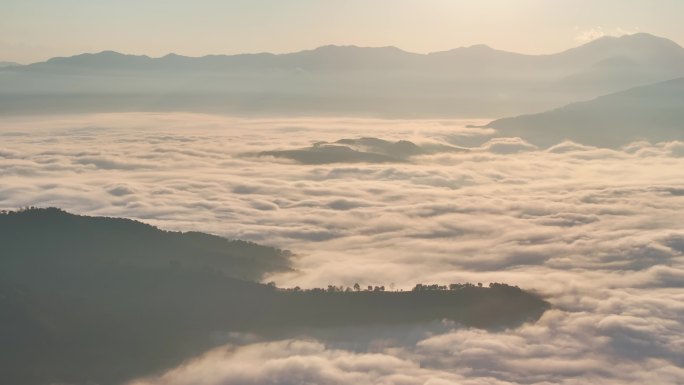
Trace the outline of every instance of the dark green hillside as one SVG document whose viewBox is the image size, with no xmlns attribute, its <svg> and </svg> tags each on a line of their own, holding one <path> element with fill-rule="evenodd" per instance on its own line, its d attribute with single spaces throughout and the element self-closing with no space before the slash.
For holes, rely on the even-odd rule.
<svg viewBox="0 0 684 385">
<path fill-rule="evenodd" d="M 549 307 L 545 301 L 516 287 L 497 284 L 486 287 L 454 284 L 449 291 L 443 286 L 417 286 L 416 290 L 404 292 L 368 291 L 342 291 L 336 288 L 307 290 L 281 290 L 271 286 L 236 278 L 237 273 L 247 276 L 287 267 L 287 257 L 276 250 L 242 242 L 232 242 L 208 235 L 165 232 L 135 221 L 77 216 L 54 209 L 32 209 L 0 216 L 0 384 L 22 385 L 66 383 L 73 384 L 117 384 L 172 367 L 221 343 L 216 336 L 226 332 L 250 332 L 272 337 L 305 334 L 314 329 L 354 326 L 421 323 L 448 318 L 468 326 L 483 327 L 510 327 L 539 317 Z"/>
<path fill-rule="evenodd" d="M 0 215 L 0 239 L 4 256 L 0 261 L 1 270 L 12 270 L 11 266 L 33 267 L 26 262 L 33 261 L 44 267 L 55 265 L 77 269 L 86 264 L 95 264 L 103 266 L 129 266 L 157 268 L 170 266 L 218 270 L 229 276 L 257 281 L 264 273 L 289 269 L 289 252 L 242 241 L 232 241 L 221 237 L 195 232 L 184 233 L 164 231 L 152 226 L 129 219 L 102 217 L 89 217 L 70 214 L 56 208 L 22 210 Z"/>
</svg>

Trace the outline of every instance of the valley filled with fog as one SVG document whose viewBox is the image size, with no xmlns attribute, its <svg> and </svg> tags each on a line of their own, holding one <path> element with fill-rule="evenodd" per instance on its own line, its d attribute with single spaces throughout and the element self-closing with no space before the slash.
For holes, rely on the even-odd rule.
<svg viewBox="0 0 684 385">
<path fill-rule="evenodd" d="M 55 206 L 79 214 L 133 218 L 168 230 L 199 231 L 290 250 L 295 254 L 292 271 L 277 272 L 263 278 L 282 287 L 324 287 L 328 285 L 378 285 L 406 291 L 419 283 L 504 282 L 537 292 L 553 305 L 538 321 L 508 330 L 470 329 L 449 322 L 380 330 L 336 330 L 283 340 L 269 340 L 251 335 L 223 335 L 228 344 L 161 375 L 139 380 L 134 384 L 380 384 L 586 384 L 679 384 L 684 377 L 684 232 L 681 213 L 684 209 L 684 142 L 637 142 L 610 149 L 562 140 L 541 148 L 518 138 L 503 137 L 491 128 L 467 128 L 487 124 L 487 120 L 393 120 L 350 118 L 242 118 L 186 113 L 111 113 L 3 118 L 0 124 L 0 209 Z"/>
</svg>

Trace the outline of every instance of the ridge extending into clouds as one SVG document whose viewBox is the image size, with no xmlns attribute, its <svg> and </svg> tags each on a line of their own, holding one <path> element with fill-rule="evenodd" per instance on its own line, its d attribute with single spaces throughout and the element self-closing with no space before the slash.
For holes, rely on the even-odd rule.
<svg viewBox="0 0 684 385">
<path fill-rule="evenodd" d="M 532 384 L 558 383 L 679 384 L 684 380 L 684 307 L 684 234 L 680 214 L 684 208 L 684 142 L 636 143 L 613 151 L 563 141 L 544 151 L 516 138 L 497 138 L 466 152 L 424 154 L 407 163 L 304 165 L 238 155 L 276 148 L 305 148 L 313 142 L 370 136 L 392 141 L 407 140 L 420 145 L 464 145 L 482 132 L 461 127 L 473 122 L 340 119 L 235 119 L 213 116 L 174 114 L 118 114 L 106 115 L 3 120 L 0 129 L 0 207 L 57 206 L 79 213 L 141 219 L 167 229 L 198 230 L 277 246 L 297 251 L 296 271 L 267 277 L 282 286 L 361 285 L 380 284 L 406 289 L 420 282 L 508 282 L 543 293 L 555 307 L 536 323 L 513 330 L 489 332 L 446 326 L 418 331 L 414 340 L 384 336 L 357 350 L 322 332 L 313 340 L 296 337 L 285 341 L 241 340 L 155 378 L 139 380 L 141 384 L 191 384 L 201 379 L 205 384 L 325 382 L 335 384 L 383 383 Z"/>
</svg>

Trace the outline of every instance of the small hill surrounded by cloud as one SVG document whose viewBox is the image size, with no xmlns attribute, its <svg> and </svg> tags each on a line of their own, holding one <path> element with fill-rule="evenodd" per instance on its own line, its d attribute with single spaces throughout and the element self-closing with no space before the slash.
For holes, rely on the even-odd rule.
<svg viewBox="0 0 684 385">
<path fill-rule="evenodd" d="M 333 142 L 319 142 L 309 147 L 289 150 L 274 150 L 261 152 L 255 155 L 262 157 L 270 157 L 288 159 L 299 163 L 312 165 L 319 164 L 342 163 L 377 163 L 406 162 L 415 156 L 433 154 L 443 152 L 457 152 L 468 151 L 465 148 L 443 144 L 432 144 L 418 145 L 410 141 L 402 140 L 394 142 L 372 137 L 363 137 L 355 139 L 343 139 Z"/>
</svg>

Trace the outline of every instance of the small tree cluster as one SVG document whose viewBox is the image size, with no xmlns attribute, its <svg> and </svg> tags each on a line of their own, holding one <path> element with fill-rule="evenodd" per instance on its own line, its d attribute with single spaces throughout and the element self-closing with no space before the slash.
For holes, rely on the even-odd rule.
<svg viewBox="0 0 684 385">
<path fill-rule="evenodd" d="M 489 284 L 490 289 L 491 288 L 496 289 L 510 290 L 521 291 L 521 289 L 517 286 L 510 285 L 503 283 L 493 282 Z"/>
<path fill-rule="evenodd" d="M 340 285 L 341 286 L 332 285 L 328 285 L 327 288 L 320 288 L 302 289 L 301 287 L 297 286 L 293 288 L 290 288 L 278 289 L 282 291 L 293 292 L 303 292 L 326 293 L 341 293 L 364 292 L 385 292 L 386 290 L 385 286 L 383 285 L 376 286 L 370 285 L 365 288 L 362 288 L 359 283 L 355 283 L 352 287 Z M 275 282 L 269 282 L 267 286 L 275 288 Z"/>
<path fill-rule="evenodd" d="M 412 291 L 416 292 L 425 291 L 451 291 L 460 290 L 466 288 L 483 287 L 482 283 L 473 284 L 471 283 L 453 283 L 448 285 L 430 284 L 422 284 L 420 283 L 415 285 Z"/>
<path fill-rule="evenodd" d="M 385 292 L 386 290 L 384 285 L 379 286 L 369 285 L 363 289 L 357 282 L 352 287 L 346 286 L 342 286 L 328 285 L 327 288 L 319 288 L 303 289 L 297 286 L 293 288 L 279 289 L 280 290 L 290 292 L 334 293 L 371 292 Z M 448 285 L 430 284 L 416 284 L 411 291 L 415 292 L 434 291 L 455 291 L 470 288 L 484 288 L 483 284 L 479 282 L 475 284 L 467 282 L 465 283 L 453 283 Z M 518 287 L 509 285 L 504 283 L 493 282 L 488 284 L 488 288 L 508 290 L 522 290 Z M 275 288 L 275 283 L 271 282 L 267 286 Z"/>
</svg>

